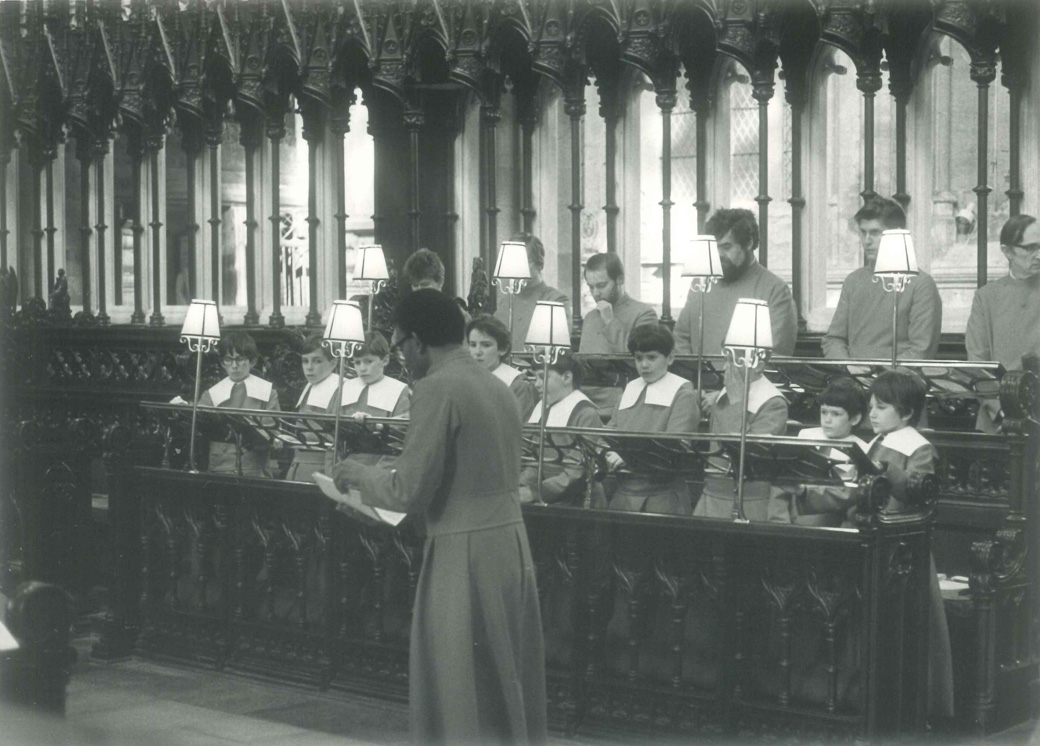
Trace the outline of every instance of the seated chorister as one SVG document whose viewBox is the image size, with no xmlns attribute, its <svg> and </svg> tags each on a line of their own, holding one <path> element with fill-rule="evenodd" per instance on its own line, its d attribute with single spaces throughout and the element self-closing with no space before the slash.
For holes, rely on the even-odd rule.
<svg viewBox="0 0 1040 746">
<path fill-rule="evenodd" d="M 277 392 L 271 382 L 251 373 L 259 354 L 255 341 L 247 332 L 237 330 L 224 333 L 218 346 L 222 364 L 228 376 L 201 394 L 198 405 L 226 408 L 276 411 L 280 409 Z M 234 443 L 210 442 L 209 471 L 220 473 L 236 473 L 237 447 Z M 261 446 L 243 447 L 241 458 L 242 474 L 246 476 L 270 476 L 268 465 L 268 448 Z"/>
<path fill-rule="evenodd" d="M 321 333 L 312 333 L 305 338 L 301 351 L 301 359 L 302 371 L 307 383 L 297 403 L 297 411 L 303 413 L 334 414 L 339 400 L 338 388 L 339 376 L 335 374 L 336 361 L 329 348 L 323 345 Z M 331 452 L 324 448 L 300 448 L 295 451 L 286 479 L 309 482 L 313 473 L 319 471 L 327 471 Z"/>
<path fill-rule="evenodd" d="M 636 326 L 628 336 L 628 348 L 633 357 L 639 377 L 629 382 L 615 408 L 609 426 L 620 431 L 688 433 L 696 432 L 700 418 L 700 408 L 692 385 L 688 380 L 667 371 L 674 358 L 674 340 L 668 328 L 655 324 Z M 689 515 L 691 511 L 690 493 L 683 477 L 638 475 L 633 474 L 621 477 L 608 506 L 612 510 Z M 612 471 L 625 465 L 623 459 L 618 453 L 608 452 L 605 457 Z"/>
<path fill-rule="evenodd" d="M 566 354 L 548 366 L 548 374 L 542 386 L 547 407 L 545 422 L 547 428 L 561 427 L 601 428 L 602 424 L 597 407 L 580 389 L 584 376 L 582 364 L 570 354 Z M 583 469 L 578 465 L 564 466 L 549 462 L 552 444 L 566 450 L 573 445 L 573 436 L 547 433 L 546 458 L 543 468 L 541 487 L 539 491 L 537 466 L 525 466 L 520 475 L 521 502 L 531 502 L 539 498 L 546 503 L 573 501 L 581 504 L 584 497 L 586 484 Z M 597 483 L 593 488 L 593 507 L 602 507 L 603 498 L 601 485 Z M 542 415 L 542 406 L 539 402 L 528 419 L 528 424 L 540 424 Z"/>
<path fill-rule="evenodd" d="M 520 370 L 504 362 L 511 352 L 512 336 L 509 330 L 501 320 L 489 315 L 480 315 L 469 321 L 466 327 L 466 340 L 471 356 L 510 388 L 517 400 L 522 421 L 526 421 L 531 415 L 538 400 L 537 392 L 533 384 L 525 378 Z"/>
<path fill-rule="evenodd" d="M 406 417 L 410 407 L 411 392 L 407 384 L 384 374 L 385 368 L 389 361 L 390 349 L 388 342 L 379 332 L 368 332 L 365 337 L 365 344 L 354 353 L 353 362 L 358 377 L 344 380 L 341 401 L 341 414 L 355 415 L 358 420 L 365 416 L 386 417 Z"/>
</svg>

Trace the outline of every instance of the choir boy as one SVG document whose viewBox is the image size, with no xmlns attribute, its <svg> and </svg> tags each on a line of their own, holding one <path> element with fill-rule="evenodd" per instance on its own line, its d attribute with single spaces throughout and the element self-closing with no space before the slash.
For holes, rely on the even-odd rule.
<svg viewBox="0 0 1040 746">
<path fill-rule="evenodd" d="M 521 371 L 503 362 L 510 355 L 512 342 L 510 332 L 502 321 L 490 315 L 481 315 L 469 321 L 466 327 L 466 339 L 471 356 L 509 388 L 517 400 L 522 421 L 526 421 L 531 415 L 538 400 L 537 392 L 533 384 L 525 379 Z"/>
<path fill-rule="evenodd" d="M 270 382 L 251 373 L 259 354 L 255 341 L 247 332 L 235 330 L 225 333 L 217 347 L 227 376 L 202 394 L 199 400 L 199 406 L 278 411 L 280 407 L 277 392 Z M 236 473 L 237 448 L 235 443 L 210 442 L 209 471 L 220 473 Z M 268 465 L 268 449 L 262 446 L 250 447 L 243 446 L 241 457 L 242 474 L 246 476 L 270 476 Z"/>
<path fill-rule="evenodd" d="M 409 411 L 411 398 L 410 390 L 407 384 L 385 375 L 384 370 L 389 361 L 390 349 L 385 337 L 378 332 L 369 332 L 365 337 L 365 344 L 355 352 L 353 359 L 357 377 L 343 380 L 341 414 L 354 415 L 355 419 L 362 420 L 365 416 L 386 417 L 406 417 Z"/>
<path fill-rule="evenodd" d="M 667 328 L 656 324 L 649 324 L 635 327 L 628 337 L 628 347 L 633 357 L 639 376 L 627 385 L 615 407 L 609 426 L 621 431 L 683 433 L 696 432 L 700 419 L 700 409 L 692 383 L 667 371 L 674 358 L 674 340 Z M 612 510 L 689 515 L 691 510 L 689 490 L 682 476 L 653 476 L 633 474 L 622 476 L 608 506 Z M 615 470 L 625 465 L 621 455 L 608 451 L 606 457 L 609 468 Z"/>
<path fill-rule="evenodd" d="M 329 348 L 322 344 L 322 335 L 314 332 L 305 339 L 301 352 L 302 370 L 307 383 L 297 403 L 297 412 L 304 413 L 334 414 L 339 400 L 338 384 L 339 376 L 334 374 L 336 362 Z M 327 449 L 301 449 L 296 450 L 286 478 L 295 481 L 310 482 L 310 475 L 317 471 L 327 471 L 326 467 Z"/>
</svg>

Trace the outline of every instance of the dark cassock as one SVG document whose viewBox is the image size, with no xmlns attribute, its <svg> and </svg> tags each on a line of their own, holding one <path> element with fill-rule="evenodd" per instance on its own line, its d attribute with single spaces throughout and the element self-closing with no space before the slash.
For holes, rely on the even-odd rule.
<svg viewBox="0 0 1040 746">
<path fill-rule="evenodd" d="M 334 373 L 315 384 L 307 383 L 297 403 L 297 412 L 304 413 L 334 414 L 339 399 L 338 394 L 339 376 Z M 331 452 L 324 448 L 297 448 L 293 456 L 293 460 L 286 475 L 286 479 L 310 483 L 313 472 L 325 472 L 331 463 Z"/>
<path fill-rule="evenodd" d="M 336 468 L 337 483 L 357 486 L 366 504 L 395 511 L 422 514 L 426 528 L 423 565 L 416 592 L 410 646 L 410 701 L 413 736 L 417 743 L 543 743 L 547 740 L 544 650 L 534 568 L 520 507 L 521 420 L 515 397 L 505 385 L 461 348 L 451 347 L 414 386 L 408 430 L 403 449 L 392 470 L 345 461 Z"/>
<path fill-rule="evenodd" d="M 246 379 L 235 383 L 229 376 L 203 392 L 199 399 L 199 406 L 277 411 L 281 408 L 277 393 L 271 382 L 251 374 Z M 237 449 L 235 443 L 221 442 L 210 442 L 208 471 L 218 473 L 236 473 Z M 242 454 L 242 473 L 246 476 L 271 476 L 268 461 L 269 452 L 266 447 L 244 448 Z"/>
<path fill-rule="evenodd" d="M 548 504 L 571 499 L 580 500 L 584 497 L 585 477 L 582 467 L 576 464 L 565 466 L 549 462 L 554 457 L 553 444 L 565 449 L 572 446 L 575 437 L 569 435 L 546 433 L 545 457 L 541 486 L 541 499 Z M 548 408 L 546 415 L 546 428 L 564 427 L 601 428 L 602 423 L 595 405 L 581 390 L 574 390 Z M 523 469 L 521 476 L 521 495 L 525 502 L 533 501 L 539 496 L 537 467 L 529 466 Z M 604 500 L 602 486 L 598 483 L 593 486 L 592 507 L 603 507 Z M 539 424 L 542 416 L 540 401 L 528 418 L 528 424 Z"/>
<path fill-rule="evenodd" d="M 510 330 L 513 339 L 522 345 L 526 337 L 537 302 L 546 301 L 563 303 L 569 324 L 571 323 L 571 308 L 568 296 L 564 293 L 541 280 L 535 281 L 528 280 L 518 293 L 510 295 L 499 291 L 495 314 L 509 329 L 510 321 L 510 313 L 512 313 L 512 326 Z"/>
</svg>

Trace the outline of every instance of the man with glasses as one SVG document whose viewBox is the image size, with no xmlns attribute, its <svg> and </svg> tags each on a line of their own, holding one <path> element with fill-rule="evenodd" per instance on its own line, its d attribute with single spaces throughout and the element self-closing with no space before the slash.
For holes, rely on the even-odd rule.
<svg viewBox="0 0 1040 746">
<path fill-rule="evenodd" d="M 545 743 L 547 737 L 543 638 L 534 568 L 520 507 L 521 421 L 518 403 L 508 387 L 463 349 L 464 321 L 461 311 L 451 299 L 434 289 L 419 289 L 404 297 L 398 306 L 392 352 L 400 351 L 414 381 L 410 421 L 403 450 L 391 469 L 344 460 L 333 471 L 339 489 L 357 488 L 367 505 L 423 516 L 426 529 L 424 559 L 415 598 L 411 633 L 409 690 L 414 743 Z"/>
<path fill-rule="evenodd" d="M 1001 250 L 1008 260 L 1009 274 L 976 290 L 967 326 L 965 341 L 969 360 L 998 361 L 1008 370 L 1022 369 L 1024 356 L 1040 354 L 1040 228 L 1035 217 L 1028 215 L 1016 215 L 1007 220 L 1000 233 Z M 976 428 L 986 432 L 998 432 L 1000 418 L 999 399 L 982 399 Z"/>
<path fill-rule="evenodd" d="M 237 409 L 280 410 L 277 392 L 270 382 L 251 373 L 258 356 L 255 340 L 248 333 L 236 330 L 225 333 L 217 347 L 227 377 L 208 389 L 200 397 L 198 405 Z M 235 443 L 210 442 L 209 471 L 221 473 L 237 473 L 237 447 Z M 243 476 L 271 476 L 268 466 L 268 448 L 261 446 L 247 447 L 243 445 L 241 463 Z"/>
</svg>

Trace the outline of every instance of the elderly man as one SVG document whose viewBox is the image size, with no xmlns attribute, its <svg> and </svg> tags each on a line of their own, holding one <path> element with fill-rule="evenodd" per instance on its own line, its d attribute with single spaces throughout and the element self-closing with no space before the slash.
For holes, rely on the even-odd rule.
<svg viewBox="0 0 1040 746">
<path fill-rule="evenodd" d="M 942 321 L 942 303 L 934 280 L 926 272 L 920 272 L 902 293 L 887 293 L 879 282 L 874 282 L 873 273 L 882 234 L 885 230 L 905 228 L 906 216 L 898 203 L 888 199 L 876 197 L 867 201 L 853 218 L 857 224 L 864 257 L 864 266 L 853 271 L 844 281 L 836 310 L 822 344 L 824 356 L 833 359 L 889 359 L 892 351 L 891 311 L 893 302 L 897 302 L 897 358 L 902 359 L 934 359 L 937 353 Z"/>
<path fill-rule="evenodd" d="M 531 234 L 523 232 L 513 235 L 511 241 L 525 243 L 530 277 L 519 292 L 508 297 L 500 291 L 497 300 L 495 315 L 509 328 L 512 313 L 512 325 L 510 329 L 514 349 L 522 350 L 537 301 L 543 301 L 563 303 L 569 324 L 571 320 L 571 307 L 567 295 L 557 289 L 547 285 L 542 278 L 545 258 L 545 250 L 541 241 Z"/>
<path fill-rule="evenodd" d="M 1000 233 L 1001 250 L 1009 262 L 1009 274 L 976 290 L 967 326 L 965 341 L 969 360 L 998 361 L 1008 370 L 1021 369 L 1023 355 L 1040 354 L 1040 228 L 1034 216 L 1018 215 L 1008 219 Z M 999 423 L 999 400 L 989 399 L 982 402 L 976 427 L 987 432 L 997 432 Z"/>
<path fill-rule="evenodd" d="M 793 355 L 797 332 L 797 317 L 791 291 L 785 282 L 758 263 L 754 253 L 758 246 L 759 234 L 756 219 L 748 209 L 718 209 L 706 223 L 705 231 L 717 238 L 723 278 L 704 298 L 704 348 L 699 350 L 700 305 L 693 292 L 689 294 L 675 327 L 676 349 L 677 354 L 720 354 L 734 309 L 739 298 L 754 298 L 767 301 L 770 312 L 774 353 L 782 355 Z"/>
<path fill-rule="evenodd" d="M 415 382 L 410 424 L 402 452 L 392 470 L 343 460 L 333 471 L 339 489 L 358 488 L 365 504 L 424 516 L 427 536 L 423 564 L 415 599 L 410 646 L 410 701 L 413 737 L 416 743 L 544 743 L 547 738 L 543 637 L 533 563 L 520 508 L 521 422 L 518 406 L 510 390 L 462 347 L 464 324 L 460 309 L 438 290 L 418 289 L 404 298 L 397 309 L 393 348 L 400 351 Z"/>
</svg>

